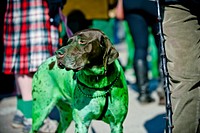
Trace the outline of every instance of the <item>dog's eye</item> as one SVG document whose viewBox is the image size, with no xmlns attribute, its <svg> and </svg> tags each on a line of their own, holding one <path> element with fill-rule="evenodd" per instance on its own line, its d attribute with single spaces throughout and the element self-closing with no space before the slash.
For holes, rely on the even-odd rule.
<svg viewBox="0 0 200 133">
<path fill-rule="evenodd" d="M 79 40 L 78 43 L 82 45 L 85 45 L 86 43 L 86 41 L 84 40 Z"/>
</svg>

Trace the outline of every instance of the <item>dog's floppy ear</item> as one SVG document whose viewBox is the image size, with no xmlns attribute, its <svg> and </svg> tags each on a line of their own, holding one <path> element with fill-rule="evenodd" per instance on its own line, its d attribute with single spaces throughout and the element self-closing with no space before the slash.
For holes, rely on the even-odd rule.
<svg viewBox="0 0 200 133">
<path fill-rule="evenodd" d="M 105 52 L 103 56 L 103 64 L 105 68 L 106 71 L 107 69 L 107 65 L 108 65 L 115 61 L 115 59 L 117 59 L 119 55 L 118 51 L 114 48 L 111 42 L 107 36 L 103 35 L 101 38 L 101 46 L 102 44 L 104 48 L 105 46 Z"/>
</svg>

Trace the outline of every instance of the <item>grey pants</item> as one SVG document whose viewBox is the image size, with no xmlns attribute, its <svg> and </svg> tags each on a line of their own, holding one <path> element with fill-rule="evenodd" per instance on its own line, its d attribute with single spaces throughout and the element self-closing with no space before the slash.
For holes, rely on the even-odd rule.
<svg viewBox="0 0 200 133">
<path fill-rule="evenodd" d="M 163 31 L 166 39 L 165 46 L 167 57 L 167 61 L 168 59 L 167 65 L 170 77 L 170 88 L 172 92 L 171 98 L 172 102 L 172 106 L 173 114 L 172 116 L 174 128 L 173 129 L 173 133 L 200 133 L 200 26 L 198 23 L 197 16 L 191 14 L 188 9 L 180 5 L 171 5 L 165 7 L 164 19 L 163 24 Z"/>
</svg>

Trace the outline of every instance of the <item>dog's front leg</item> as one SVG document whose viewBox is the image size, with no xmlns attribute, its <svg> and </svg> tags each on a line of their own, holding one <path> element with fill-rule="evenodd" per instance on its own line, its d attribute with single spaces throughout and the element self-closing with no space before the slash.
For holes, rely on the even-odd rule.
<svg viewBox="0 0 200 133">
<path fill-rule="evenodd" d="M 110 123 L 111 133 L 123 133 L 123 127 L 122 123 L 119 123 L 115 124 L 117 123 L 112 123 L 111 125 Z"/>
<path fill-rule="evenodd" d="M 32 117 L 33 123 L 32 121 L 32 126 L 31 133 L 39 131 L 39 129 L 45 119 L 51 111 L 56 104 L 57 102 L 57 97 L 55 96 L 59 95 L 59 93 L 55 91 L 53 91 L 55 87 L 54 85 L 50 85 L 53 81 L 45 75 L 43 75 L 40 73 L 36 73 L 33 80 L 33 89 L 32 93 L 33 97 L 33 102 Z M 43 78 L 38 78 L 38 77 L 42 77 Z"/>
<path fill-rule="evenodd" d="M 75 133 L 88 133 L 88 129 L 90 124 L 84 123 L 84 124 L 80 122 L 79 123 L 75 123 Z M 90 123 L 90 122 L 89 121 L 89 123 Z"/>
<path fill-rule="evenodd" d="M 84 118 L 83 118 L 79 115 L 79 111 L 75 109 L 74 111 L 73 109 L 73 117 L 75 124 L 75 133 L 88 133 L 88 129 L 91 122 L 91 120 L 84 120 Z"/>
<path fill-rule="evenodd" d="M 72 119 L 72 109 L 70 105 L 66 103 L 65 102 L 65 101 L 60 100 L 57 105 L 59 106 L 57 106 L 60 112 L 60 121 L 58 126 L 57 131 L 56 133 L 65 133 L 67 128 L 68 128 L 71 123 Z"/>
<path fill-rule="evenodd" d="M 49 113 L 53 108 L 55 105 L 55 100 L 53 99 L 48 105 L 46 104 L 36 104 L 39 102 L 34 102 L 33 105 L 33 118 L 32 116 L 33 120 L 32 127 L 30 133 L 37 133 L 35 132 L 39 131 L 39 129 L 45 119 Z M 39 103 L 45 102 L 43 103 L 47 102 L 43 100 L 42 102 Z M 38 101 L 40 101 L 39 99 Z"/>
</svg>

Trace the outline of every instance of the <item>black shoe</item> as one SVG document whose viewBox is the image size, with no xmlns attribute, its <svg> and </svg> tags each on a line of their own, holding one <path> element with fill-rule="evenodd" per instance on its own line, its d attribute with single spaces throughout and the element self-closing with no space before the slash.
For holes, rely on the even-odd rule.
<svg viewBox="0 0 200 133">
<path fill-rule="evenodd" d="M 149 94 L 140 94 L 138 98 L 138 101 L 142 104 L 146 104 L 151 103 L 155 101 L 154 97 L 153 99 Z"/>
<path fill-rule="evenodd" d="M 165 98 L 163 97 L 159 97 L 159 105 L 165 105 Z"/>
</svg>

